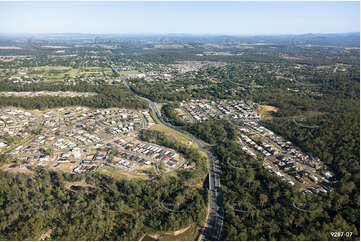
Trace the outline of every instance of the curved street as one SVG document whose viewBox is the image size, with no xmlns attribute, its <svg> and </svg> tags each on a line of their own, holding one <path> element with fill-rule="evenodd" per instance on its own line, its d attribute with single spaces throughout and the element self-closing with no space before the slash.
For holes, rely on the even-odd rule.
<svg viewBox="0 0 361 242">
<path fill-rule="evenodd" d="M 136 95 L 140 98 L 148 102 L 155 115 L 156 120 L 171 129 L 177 132 L 181 133 L 194 141 L 198 145 L 198 149 L 205 153 L 208 157 L 209 163 L 209 180 L 210 202 L 207 219 L 206 225 L 201 236 L 200 240 L 220 240 L 222 229 L 224 213 L 223 207 L 222 194 L 220 183 L 219 169 L 218 160 L 214 157 L 213 152 L 214 147 L 197 138 L 193 135 L 185 131 L 166 122 L 162 119 L 161 114 L 157 107 L 155 103 L 149 99 L 141 96 L 132 89 L 127 82 L 125 77 L 120 76 L 124 84 L 132 93 Z M 111 68 L 116 71 L 113 67 Z"/>
</svg>

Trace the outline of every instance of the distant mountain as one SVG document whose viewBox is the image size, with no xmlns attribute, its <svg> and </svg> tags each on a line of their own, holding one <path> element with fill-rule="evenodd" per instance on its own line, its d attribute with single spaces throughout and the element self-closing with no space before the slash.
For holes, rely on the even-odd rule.
<svg viewBox="0 0 361 242">
<path fill-rule="evenodd" d="M 246 43 L 269 43 L 281 45 L 296 44 L 303 44 L 317 46 L 317 45 L 324 46 L 353 47 L 360 47 L 360 32 L 356 33 L 324 34 L 313 33 L 297 35 L 244 35 L 240 36 L 224 35 L 200 35 L 181 33 L 157 34 L 95 34 L 73 33 L 34 34 L 12 34 L 0 33 L 0 40 L 21 39 L 31 38 L 41 40 L 93 40 L 98 37 L 101 40 L 135 40 L 140 41 L 171 42 L 175 41 L 186 42 L 197 42 L 202 43 L 206 42 L 211 43 L 241 42 Z"/>
</svg>

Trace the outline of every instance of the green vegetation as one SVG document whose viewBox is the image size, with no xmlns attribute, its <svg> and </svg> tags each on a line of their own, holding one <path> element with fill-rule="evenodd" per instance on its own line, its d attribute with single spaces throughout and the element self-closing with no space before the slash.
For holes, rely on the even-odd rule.
<svg viewBox="0 0 361 242">
<path fill-rule="evenodd" d="M 299 192 L 297 187 L 292 187 L 267 171 L 263 168 L 256 170 L 238 170 L 231 167 L 227 161 L 232 160 L 242 161 L 240 163 L 250 162 L 248 157 L 244 153 L 240 152 L 237 144 L 231 142 L 227 142 L 217 147 L 216 152 L 221 161 L 222 177 L 222 189 L 224 196 L 225 218 L 223 236 L 223 240 L 333 240 L 329 232 L 337 229 L 341 229 L 354 232 L 352 238 L 342 238 L 353 240 L 359 238 L 358 225 L 359 217 L 354 209 L 358 209 L 345 200 L 339 199 L 346 196 L 340 194 L 336 191 L 331 193 L 314 195 L 310 197 L 303 195 Z M 310 209 L 311 212 L 300 211 L 293 206 L 294 202 Z M 233 209 L 238 209 L 247 212 L 238 212 Z"/>
<path fill-rule="evenodd" d="M 158 121 L 152 109 L 150 108 L 149 107 L 149 112 L 152 119 L 153 119 L 154 123 L 158 124 Z"/>
<path fill-rule="evenodd" d="M 147 103 L 129 92 L 125 87 L 119 86 L 114 89 L 114 86 L 106 85 L 99 86 L 82 83 L 72 86 L 60 85 L 48 85 L 42 84 L 32 85 L 10 84 L 2 82 L 0 85 L 0 91 L 65 91 L 88 92 L 96 92 L 98 95 L 87 97 L 71 97 L 73 98 L 61 97 L 44 96 L 34 97 L 17 97 L 13 96 L 7 97 L 0 97 L 0 106 L 12 106 L 21 107 L 29 109 L 39 109 L 52 108 L 66 106 L 82 106 L 102 108 L 119 107 L 127 108 L 144 109 L 148 107 Z"/>
<path fill-rule="evenodd" d="M 161 113 L 162 111 L 162 116 L 166 122 L 168 122 L 176 126 L 180 126 L 189 132 L 193 134 L 199 138 L 211 144 L 215 144 L 218 139 L 223 140 L 227 138 L 235 138 L 238 132 L 233 125 L 226 120 L 211 120 L 201 123 L 188 124 L 183 121 L 177 114 L 174 109 L 178 107 L 176 104 L 167 104 L 162 107 Z"/>
<path fill-rule="evenodd" d="M 220 161 L 221 167 L 221 179 L 223 195 L 223 205 L 225 209 L 224 225 L 222 239 L 227 240 L 331 240 L 330 232 L 338 228 L 353 232 L 353 237 L 344 239 L 359 239 L 359 212 L 358 170 L 359 140 L 357 139 L 346 145 L 345 140 L 355 136 L 351 132 L 357 133 L 358 120 L 349 119 L 351 123 L 345 123 L 341 132 L 332 129 L 340 126 L 336 122 L 333 127 L 325 126 L 325 130 L 315 131 L 314 135 L 322 133 L 323 137 L 315 138 L 326 143 L 330 138 L 325 135 L 333 131 L 336 139 L 339 134 L 339 143 L 334 144 L 334 147 L 319 147 L 323 154 L 322 158 L 336 157 L 328 161 L 336 171 L 336 181 L 335 190 L 326 194 L 320 194 L 309 197 L 300 193 L 297 186 L 293 187 L 284 182 L 261 167 L 261 163 L 254 163 L 239 147 L 231 136 L 215 136 L 216 147 L 215 152 Z M 210 141 L 207 137 L 210 132 L 208 128 L 210 124 L 200 123 L 197 132 L 199 137 L 203 137 L 205 141 Z M 229 161 L 239 161 L 241 166 L 259 168 L 250 170 L 238 170 L 229 165 Z M 312 208 L 312 213 L 305 212 L 295 209 L 294 204 L 304 204 Z M 299 139 L 306 137 L 309 142 L 316 139 L 305 132 L 293 134 Z M 224 134 L 228 133 L 226 128 L 220 124 L 213 124 L 212 130 L 217 129 Z M 279 129 L 288 130 L 289 126 L 276 122 Z M 352 132 L 347 128 L 352 122 L 355 128 Z M 291 129 L 290 133 L 295 132 Z"/>
<path fill-rule="evenodd" d="M 171 88 L 165 88 L 163 84 L 162 83 L 158 83 L 152 84 L 146 82 L 142 79 L 133 79 L 129 81 L 131 85 L 130 85 L 133 90 L 137 93 L 156 102 L 173 101 L 181 101 L 189 98 L 190 96 L 184 92 L 176 92 Z"/>
<path fill-rule="evenodd" d="M 175 108 L 179 108 L 179 104 L 177 103 L 171 103 L 163 105 L 161 110 L 162 118 L 167 122 L 172 124 L 176 126 L 182 126 L 186 125 L 186 122 L 178 116 L 175 110 Z"/>
<path fill-rule="evenodd" d="M 190 178 L 197 178 L 202 180 L 206 175 L 207 171 L 207 158 L 203 155 L 197 149 L 189 147 L 178 142 L 174 141 L 168 137 L 165 133 L 159 131 L 153 130 L 142 130 L 142 139 L 148 142 L 152 142 L 163 146 L 171 148 L 182 154 L 188 162 L 194 162 L 196 165 L 196 170 L 190 171 L 189 172 L 180 170 L 176 173 L 181 176 L 186 180 Z M 183 176 L 187 174 L 187 178 Z"/>
<path fill-rule="evenodd" d="M 336 231 L 353 232 L 352 237 L 342 237 L 338 240 L 360 240 L 360 183 L 359 179 L 360 133 L 360 67 L 359 32 L 341 35 L 321 35 L 233 37 L 227 44 L 226 37 L 169 36 L 163 44 L 153 37 L 122 37 L 104 40 L 102 44 L 112 48 L 102 48 L 93 44 L 93 36 L 84 41 L 74 40 L 60 41 L 57 45 L 67 45 L 63 52 L 58 53 L 56 49 L 40 47 L 52 44 L 57 40 L 39 40 L 35 43 L 15 42 L 2 37 L 0 41 L 1 46 L 18 46 L 22 48 L 2 48 L 0 54 L 5 60 L 0 62 L 0 91 L 61 91 L 96 92 L 97 96 L 68 98 L 54 97 L 25 98 L 21 97 L 0 97 L 0 106 L 17 106 L 27 108 L 46 108 L 75 105 L 102 108 L 114 107 L 133 108 L 149 108 L 147 103 L 137 98 L 119 84 L 118 72 L 131 69 L 147 75 L 144 79 L 130 79 L 129 84 L 135 92 L 154 101 L 165 104 L 161 110 L 164 120 L 185 130 L 213 145 L 215 154 L 220 161 L 224 214 L 222 240 L 337 240 L 329 233 Z M 51 228 L 50 240 L 137 240 L 143 235 L 184 228 L 192 224 L 195 228 L 204 220 L 208 194 L 202 186 L 207 172 L 206 156 L 187 144 L 187 139 L 176 135 L 158 123 L 141 134 L 144 140 L 166 146 L 178 151 L 191 163 L 195 164 L 195 169 L 181 169 L 168 176 L 163 176 L 152 181 L 132 177 L 125 179 L 119 172 L 106 170 L 86 176 L 35 169 L 36 178 L 0 171 L 0 240 L 36 240 Z M 262 164 L 251 159 L 240 148 L 236 140 L 238 135 L 237 128 L 225 120 L 214 120 L 192 124 L 184 122 L 175 111 L 179 101 L 190 99 L 227 100 L 250 100 L 261 105 L 272 105 L 278 111 L 260 110 L 268 119 L 263 124 L 307 152 L 319 157 L 335 174 L 332 192 L 306 196 L 300 193 L 297 184 L 293 187 L 262 168 Z M 176 201 L 178 208 L 184 208 L 185 213 L 173 213 L 153 207 L 155 203 L 163 200 L 169 203 Z M 69 182 L 84 180 L 94 186 L 71 191 L 64 187 Z M 296 125 L 293 120 L 302 118 L 303 122 L 318 128 L 306 128 Z M 253 170 L 236 169 L 230 165 L 230 161 L 238 162 L 240 167 L 255 167 Z M 15 160 L 1 155 L 0 160 L 1 165 Z M 312 212 L 307 212 L 297 209 L 296 205 Z M 124 71 L 124 75 L 139 73 Z M 18 166 L 16 159 L 11 165 Z M 174 64 L 182 66 L 175 69 Z M 149 172 L 155 174 L 153 167 Z"/>
<path fill-rule="evenodd" d="M 115 180 L 111 177 L 95 173 L 88 175 L 77 175 L 66 173 L 47 171 L 43 169 L 36 169 L 36 180 L 24 175 L 13 176 L 6 172 L 0 172 L 0 183 L 1 187 L 0 194 L 0 240 L 36 240 L 52 227 L 51 240 L 137 240 L 146 232 L 155 233 L 165 231 L 174 231 L 188 226 L 194 223 L 199 224 L 205 219 L 207 193 L 202 189 L 187 186 L 182 180 L 174 177 L 163 178 L 156 182 L 145 180 Z M 95 187 L 74 187 L 76 192 L 66 189 L 67 183 L 85 180 L 86 183 Z M 158 204 L 163 201 L 165 203 L 176 203 L 180 211 L 185 211 L 177 213 L 163 209 Z M 3 156 L 0 162 L 5 162 Z"/>
<path fill-rule="evenodd" d="M 201 123 L 197 123 L 190 125 L 186 127 L 188 131 L 196 136 L 201 139 L 209 143 L 210 144 L 215 144 L 219 142 L 219 141 L 223 141 L 227 139 L 234 139 L 236 138 L 239 131 L 235 128 L 232 124 L 225 120 L 212 120 Z"/>
<path fill-rule="evenodd" d="M 167 134 L 169 137 L 177 142 L 187 146 L 191 144 L 191 146 L 196 146 L 193 148 L 197 148 L 197 146 L 192 140 L 181 133 L 175 131 L 162 124 L 157 124 L 152 126 L 148 129 L 152 130 L 159 131 Z"/>
<path fill-rule="evenodd" d="M 45 66 L 33 67 L 29 67 L 25 68 L 21 71 L 12 76 L 21 77 L 24 79 L 35 78 L 43 81 L 44 82 L 62 82 L 81 77 L 83 78 L 94 77 L 102 78 L 107 77 L 111 77 L 112 73 L 110 68 L 100 67 L 74 68 L 70 66 L 51 66 L 47 65 Z"/>
<path fill-rule="evenodd" d="M 123 71 L 119 74 L 126 75 L 131 75 L 142 74 L 140 72 L 136 71 Z"/>
</svg>

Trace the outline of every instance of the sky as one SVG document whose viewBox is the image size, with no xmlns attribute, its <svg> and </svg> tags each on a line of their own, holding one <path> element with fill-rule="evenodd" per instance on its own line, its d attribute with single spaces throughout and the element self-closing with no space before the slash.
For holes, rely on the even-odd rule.
<svg viewBox="0 0 361 242">
<path fill-rule="evenodd" d="M 355 2 L 0 2 L 0 33 L 82 33 L 105 34 L 161 34 L 174 33 L 197 34 L 217 34 L 240 35 L 326 33 L 360 32 L 360 2 Z"/>
</svg>

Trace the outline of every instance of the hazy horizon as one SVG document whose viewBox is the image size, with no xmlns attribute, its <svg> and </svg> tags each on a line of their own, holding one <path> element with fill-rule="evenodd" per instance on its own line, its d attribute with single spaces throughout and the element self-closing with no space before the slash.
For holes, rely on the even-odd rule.
<svg viewBox="0 0 361 242">
<path fill-rule="evenodd" d="M 66 33 L 85 34 L 129 34 L 149 35 L 160 34 L 219 35 L 247 36 L 262 35 L 295 35 L 312 33 L 317 34 L 330 34 L 360 32 L 360 2 L 355 2 L 0 2 L 0 33 L 19 34 L 62 34 Z"/>
<path fill-rule="evenodd" d="M 111 36 L 122 35 L 135 35 L 144 36 L 161 35 L 165 35 L 194 36 L 232 36 L 237 37 L 260 36 L 278 36 L 301 35 L 332 35 L 355 34 L 360 34 L 360 30 L 359 32 L 343 32 L 331 33 L 333 32 L 325 33 L 318 33 L 314 32 L 295 34 L 284 34 L 280 33 L 266 34 L 258 33 L 260 34 L 237 34 L 215 33 L 204 33 L 200 34 L 194 33 L 99 33 L 83 32 L 85 33 L 77 32 L 53 32 L 55 33 L 47 32 L 32 33 L 30 32 L 0 32 L 0 35 L 107 35 Z"/>
</svg>

